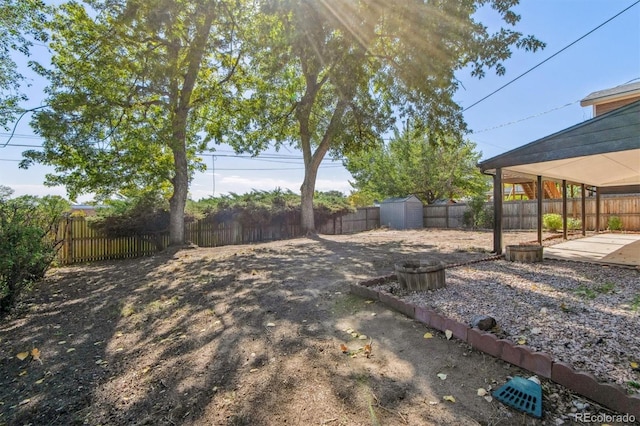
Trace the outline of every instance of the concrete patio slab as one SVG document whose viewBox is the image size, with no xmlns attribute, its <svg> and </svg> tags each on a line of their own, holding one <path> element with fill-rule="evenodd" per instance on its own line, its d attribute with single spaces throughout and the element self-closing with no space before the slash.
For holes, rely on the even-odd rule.
<svg viewBox="0 0 640 426">
<path fill-rule="evenodd" d="M 640 234 L 620 234 L 606 233 L 565 242 L 544 248 L 544 258 L 619 265 L 634 266 L 640 266 Z"/>
</svg>

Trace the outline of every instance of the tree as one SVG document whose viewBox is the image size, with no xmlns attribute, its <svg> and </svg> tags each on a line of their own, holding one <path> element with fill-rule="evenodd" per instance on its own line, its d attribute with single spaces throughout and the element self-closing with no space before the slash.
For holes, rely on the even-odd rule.
<svg viewBox="0 0 640 426">
<path fill-rule="evenodd" d="M 247 72 L 252 72 L 253 82 L 240 99 L 244 116 L 235 121 L 235 136 L 227 140 L 239 151 L 260 152 L 272 143 L 277 147 L 290 144 L 302 150 L 305 174 L 301 188 L 303 229 L 313 233 L 315 226 L 313 215 L 313 197 L 318 167 L 327 154 L 337 156 L 368 149 L 378 143 L 382 134 L 391 128 L 396 118 L 418 116 L 431 136 L 447 134 L 454 136 L 462 134 L 465 128 L 459 106 L 451 99 L 458 85 L 454 72 L 468 66 L 474 76 L 482 77 L 487 69 L 494 68 L 499 75 L 506 72 L 502 62 L 509 58 L 513 47 L 534 51 L 544 46 L 539 40 L 507 28 L 490 35 L 486 27 L 471 17 L 480 6 L 488 5 L 497 11 L 506 25 L 514 26 L 520 17 L 511 10 L 518 0 L 465 0 L 431 1 L 399 0 L 391 2 L 376 0 L 347 1 L 341 0 L 266 0 L 261 3 L 261 17 L 253 21 L 252 40 L 248 42 Z"/>
<path fill-rule="evenodd" d="M 45 20 L 45 4 L 39 0 L 0 0 L 0 126 L 6 127 L 9 122 L 13 120 L 20 111 L 19 104 L 27 99 L 26 95 L 21 91 L 21 86 L 24 81 L 24 77 L 18 70 L 12 55 L 18 53 L 29 57 L 29 50 L 33 45 L 33 41 L 46 41 L 46 34 L 41 27 Z"/>
<path fill-rule="evenodd" d="M 427 133 L 412 131 L 397 132 L 387 145 L 381 145 L 373 149 L 348 156 L 343 162 L 356 181 L 351 184 L 357 191 L 380 200 L 389 197 L 400 197 L 412 194 L 418 196 L 423 202 L 430 203 L 442 198 L 459 198 L 483 195 L 488 188 L 487 178 L 481 174 L 477 166 L 481 153 L 477 152 L 475 143 L 467 140 L 457 143 L 452 138 L 435 141 L 430 141 Z"/>
<path fill-rule="evenodd" d="M 244 10 L 241 1 L 230 2 L 233 8 L 225 1 L 149 0 L 114 0 L 107 2 L 85 0 L 85 5 L 74 2 L 63 4 L 56 12 L 48 28 L 52 34 L 52 69 L 40 67 L 39 71 L 49 79 L 47 108 L 36 114 L 31 124 L 45 139 L 43 151 L 28 151 L 21 166 L 26 167 L 35 162 L 56 166 L 56 173 L 47 175 L 47 185 L 65 185 L 71 199 L 82 193 L 93 192 L 101 200 L 118 193 L 154 191 L 170 185 L 170 244 L 182 244 L 184 240 L 184 210 L 193 173 L 206 167 L 196 155 L 205 149 L 210 138 L 218 135 L 224 116 L 224 100 L 234 89 L 228 85 L 240 58 L 236 42 L 238 17 Z M 198 133 L 205 128 L 205 122 L 210 133 L 203 136 Z"/>
</svg>

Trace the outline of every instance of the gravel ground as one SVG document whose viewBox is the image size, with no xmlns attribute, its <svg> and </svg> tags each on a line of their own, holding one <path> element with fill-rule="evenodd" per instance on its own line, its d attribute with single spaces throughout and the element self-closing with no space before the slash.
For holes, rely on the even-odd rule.
<svg viewBox="0 0 640 426">
<path fill-rule="evenodd" d="M 568 363 L 576 369 L 592 373 L 601 381 L 618 383 L 632 393 L 640 392 L 640 336 L 637 331 L 640 321 L 640 270 L 563 261 L 547 260 L 543 263 L 527 264 L 497 260 L 446 269 L 446 288 L 425 292 L 409 292 L 401 290 L 396 282 L 378 288 L 389 290 L 413 303 L 433 309 L 461 322 L 469 323 L 475 315 L 489 315 L 495 318 L 498 325 L 493 331 L 499 336 L 550 354 L 554 359 Z"/>
</svg>

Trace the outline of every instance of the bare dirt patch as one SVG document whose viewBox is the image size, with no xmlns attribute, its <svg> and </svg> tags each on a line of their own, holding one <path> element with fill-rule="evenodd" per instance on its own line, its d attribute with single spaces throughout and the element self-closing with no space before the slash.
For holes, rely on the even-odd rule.
<svg viewBox="0 0 640 426">
<path fill-rule="evenodd" d="M 252 245 L 189 249 L 141 259 L 99 263 L 54 269 L 12 317 L 3 319 L 0 328 L 0 424 L 182 424 L 253 425 L 310 424 L 344 425 L 409 424 L 414 425 L 543 424 L 477 395 L 477 388 L 494 388 L 506 381 L 508 376 L 528 374 L 435 333 L 433 339 L 422 338 L 429 329 L 383 307 L 348 294 L 348 284 L 392 272 L 394 263 L 407 257 L 427 254 L 450 264 L 486 257 L 492 244 L 491 233 L 451 231 L 389 231 L 382 230 L 347 236 L 323 236 Z M 552 424 L 574 397 L 561 388 L 545 383 L 545 391 L 557 396 L 545 399 L 545 423 Z M 535 239 L 535 233 L 506 233 L 506 243 L 515 244 Z M 21 362 L 15 355 L 36 348 L 40 350 L 42 363 L 29 357 Z M 372 355 L 367 358 L 361 348 L 372 340 Z M 351 335 L 347 330 L 367 336 L 365 341 Z M 455 403 L 443 400 L 448 395 L 455 397 Z M 342 353 L 341 344 L 348 346 L 349 354 Z"/>
</svg>

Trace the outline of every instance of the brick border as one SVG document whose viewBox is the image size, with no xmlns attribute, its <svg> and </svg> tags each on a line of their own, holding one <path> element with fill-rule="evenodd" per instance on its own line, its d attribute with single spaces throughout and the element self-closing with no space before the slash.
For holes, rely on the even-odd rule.
<svg viewBox="0 0 640 426">
<path fill-rule="evenodd" d="M 469 344 L 473 348 L 553 381 L 612 410 L 632 415 L 640 419 L 640 395 L 628 395 L 623 388 L 616 384 L 598 382 L 594 376 L 586 372 L 576 371 L 568 364 L 554 360 L 549 354 L 542 352 L 537 352 L 526 346 L 516 344 L 510 340 L 498 339 L 495 335 L 471 328 L 467 325 L 446 317 L 433 310 L 406 302 L 392 294 L 384 291 L 375 291 L 370 287 L 396 280 L 396 275 L 392 274 L 350 285 L 350 292 L 355 295 L 374 300 L 378 300 L 387 306 L 415 320 L 439 331 L 451 330 L 454 337 Z"/>
</svg>

